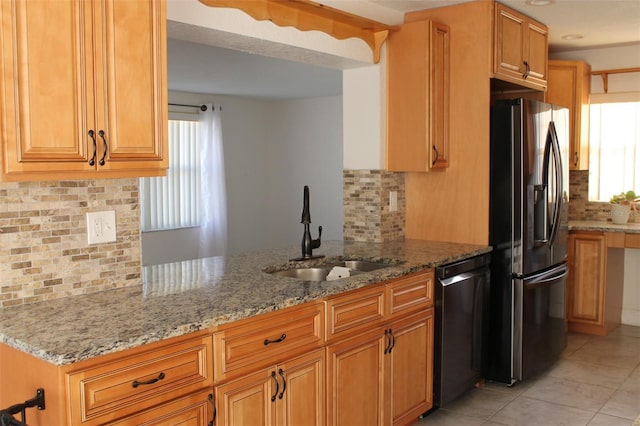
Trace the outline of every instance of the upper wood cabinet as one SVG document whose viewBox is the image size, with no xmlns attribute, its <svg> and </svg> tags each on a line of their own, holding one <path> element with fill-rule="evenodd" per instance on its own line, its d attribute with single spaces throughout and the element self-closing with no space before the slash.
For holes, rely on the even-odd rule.
<svg viewBox="0 0 640 426">
<path fill-rule="evenodd" d="M 571 170 L 587 170 L 589 166 L 589 105 L 591 78 L 591 66 L 583 61 L 549 60 L 548 85 L 545 101 L 569 108 L 569 122 L 570 159 L 569 166 Z"/>
<path fill-rule="evenodd" d="M 6 181 L 162 175 L 168 166 L 166 74 L 166 25 L 165 2 L 152 0 L 30 1 L 1 0 L 0 5 L 0 18 L 2 22 L 0 53 L 0 98 L 3 114 L 0 123 L 2 134 L 2 176 Z"/>
<path fill-rule="evenodd" d="M 450 70 L 449 47 L 449 27 L 426 20 L 407 23 L 401 26 L 399 30 L 391 33 L 388 42 L 388 124 L 387 147 L 387 171 L 412 171 L 421 172 L 437 169 L 446 169 L 449 165 L 449 74 Z"/>
<path fill-rule="evenodd" d="M 495 3 L 494 20 L 494 58 L 493 71 L 494 77 L 506 81 L 538 90 L 546 90 L 547 84 L 548 31 L 546 26 L 527 17 L 499 3 Z"/>
</svg>

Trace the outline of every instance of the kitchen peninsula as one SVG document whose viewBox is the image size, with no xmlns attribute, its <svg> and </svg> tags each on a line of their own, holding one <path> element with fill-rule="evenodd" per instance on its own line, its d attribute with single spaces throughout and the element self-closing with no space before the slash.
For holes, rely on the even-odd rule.
<svg viewBox="0 0 640 426">
<path fill-rule="evenodd" d="M 165 341 L 174 339 L 179 350 L 187 358 L 186 365 L 194 366 L 190 383 L 202 379 L 199 386 L 206 384 L 208 393 L 213 391 L 214 378 L 218 373 L 209 362 L 212 356 L 211 333 L 230 323 L 246 321 L 261 314 L 273 315 L 288 308 L 298 309 L 303 313 L 330 297 L 360 289 L 371 293 L 378 284 L 407 276 L 422 275 L 436 266 L 488 252 L 491 248 L 484 246 L 410 240 L 377 244 L 325 241 L 315 254 L 324 254 L 327 258 L 311 261 L 320 262 L 337 258 L 390 262 L 389 267 L 333 281 L 314 282 L 297 280 L 263 272 L 267 268 L 274 271 L 301 265 L 288 261 L 299 253 L 297 247 L 144 267 L 142 285 L 32 304 L 6 308 L 0 322 L 0 356 L 28 359 L 51 373 L 47 375 L 24 374 L 19 386 L 26 389 L 47 388 L 47 411 L 32 414 L 32 418 L 55 410 L 58 419 L 71 418 L 64 413 L 69 397 L 65 390 L 76 379 L 73 373 L 78 365 L 90 365 L 93 369 L 96 358 L 117 366 L 122 351 L 159 347 Z M 17 379 L 16 372 L 9 371 L 10 362 L 2 362 L 2 389 L 7 389 L 5 380 Z M 147 371 L 144 381 L 163 380 L 165 376 Z M 181 347 L 187 339 L 197 342 L 197 351 Z M 323 328 L 324 314 L 320 314 L 316 327 Z M 70 410 L 78 417 L 76 402 L 72 401 Z M 151 354 L 136 355 L 136 360 L 147 360 Z M 85 419 L 82 424 L 92 424 L 89 411 Z M 324 343 L 324 332 L 320 332 L 321 347 Z M 304 315 L 290 319 L 304 321 Z M 6 401 L 10 395 L 2 395 L 0 399 Z"/>
</svg>

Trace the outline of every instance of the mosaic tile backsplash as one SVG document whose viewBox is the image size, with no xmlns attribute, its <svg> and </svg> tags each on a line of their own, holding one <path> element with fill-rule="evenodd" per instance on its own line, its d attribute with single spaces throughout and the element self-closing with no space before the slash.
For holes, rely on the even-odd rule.
<svg viewBox="0 0 640 426">
<path fill-rule="evenodd" d="M 343 170 L 344 223 L 343 236 L 345 241 L 375 242 L 384 242 L 404 239 L 406 210 L 404 174 L 389 172 L 381 170 Z M 397 210 L 391 211 L 389 207 L 389 198 L 391 190 L 397 193 Z"/>
<path fill-rule="evenodd" d="M 7 183 L 0 182 L 0 266 L 0 307 L 23 304 L 122 287 L 141 284 L 140 272 L 141 260 L 139 224 L 138 178 L 71 181 L 54 181 Z M 89 212 L 115 210 L 117 230 L 116 243 L 88 245 L 85 214 Z"/>
<path fill-rule="evenodd" d="M 569 220 L 576 220 L 599 221 L 610 221 L 610 212 L 611 208 L 609 203 L 605 202 L 594 202 L 588 200 L 588 189 L 589 171 L 575 171 L 570 171 L 570 187 Z M 640 223 L 640 211 L 631 211 L 629 219 L 629 223 Z"/>
</svg>

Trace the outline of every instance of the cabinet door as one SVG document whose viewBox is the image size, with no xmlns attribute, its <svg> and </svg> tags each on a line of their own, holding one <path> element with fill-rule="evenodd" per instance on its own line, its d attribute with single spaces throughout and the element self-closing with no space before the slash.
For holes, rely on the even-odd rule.
<svg viewBox="0 0 640 426">
<path fill-rule="evenodd" d="M 570 274 L 568 294 L 568 321 L 602 325 L 604 321 L 604 287 L 605 253 L 606 247 L 604 234 L 573 234 L 570 238 L 569 256 L 570 266 Z"/>
<path fill-rule="evenodd" d="M 150 0 L 127 1 L 106 0 L 98 15 L 103 31 L 96 31 L 96 45 L 104 48 L 97 76 L 97 92 L 101 95 L 96 106 L 99 118 L 97 124 L 100 159 L 105 158 L 105 163 L 100 165 L 100 170 L 153 168 L 168 168 L 167 133 L 166 65 L 165 2 Z"/>
<path fill-rule="evenodd" d="M 217 408 L 216 425 L 221 426 L 250 425 L 275 425 L 275 418 L 276 400 L 280 388 L 276 389 L 279 383 L 276 368 L 262 370 L 234 381 L 215 387 L 215 400 Z"/>
<path fill-rule="evenodd" d="M 1 33 L 0 60 L 0 98 L 2 113 L 0 124 L 3 159 L 3 172 L 5 180 L 16 180 L 24 172 L 90 171 L 95 168 L 88 163 L 92 148 L 88 134 L 94 119 L 94 68 L 91 32 L 94 3 L 81 1 L 4 1 L 0 2 Z"/>
<path fill-rule="evenodd" d="M 327 387 L 328 391 L 327 406 L 327 424 L 337 426 L 367 425 L 371 426 L 388 424 L 384 413 L 389 411 L 385 408 L 388 397 L 386 382 L 387 368 L 384 361 L 385 351 L 389 343 L 387 336 L 383 329 L 378 329 L 373 332 L 368 333 L 349 339 L 328 347 L 327 366 L 328 374 Z"/>
<path fill-rule="evenodd" d="M 388 121 L 387 154 L 387 169 L 391 171 L 412 171 L 423 172 L 431 169 L 446 168 L 449 162 L 449 30 L 447 26 L 429 21 L 417 21 L 401 25 L 401 29 L 390 34 L 388 44 Z"/>
<path fill-rule="evenodd" d="M 526 31 L 525 58 L 526 62 L 525 66 L 526 80 L 539 85 L 543 87 L 547 87 L 548 51 L 548 32 L 546 28 L 528 19 L 526 26 Z"/>
<path fill-rule="evenodd" d="M 433 404 L 433 335 L 434 331 L 433 314 L 433 308 L 423 313 L 392 323 L 390 327 L 392 339 L 392 346 L 388 353 L 388 359 L 391 365 L 389 371 L 392 372 L 390 379 L 391 394 L 390 398 L 391 408 L 392 424 L 404 425 L 416 420 L 418 416 L 431 408 Z"/>
<path fill-rule="evenodd" d="M 496 77 L 510 82 L 540 90 L 544 90 L 547 84 L 548 32 L 545 26 L 499 3 L 495 3 L 494 63 L 493 70 Z"/>
<path fill-rule="evenodd" d="M 525 52 L 524 48 L 526 33 L 526 18 L 522 15 L 511 10 L 498 3 L 495 3 L 496 11 L 495 16 L 496 22 L 494 54 L 494 73 L 509 76 L 516 79 L 522 79 L 525 73 Z"/>
<path fill-rule="evenodd" d="M 430 22 L 430 38 L 429 51 L 430 59 L 428 117 L 429 123 L 429 139 L 431 147 L 429 151 L 430 156 L 429 167 L 433 169 L 443 169 L 449 167 L 449 81 L 450 77 L 449 36 L 449 28 L 444 25 Z"/>
<path fill-rule="evenodd" d="M 569 108 L 569 128 L 570 156 L 569 167 L 573 170 L 588 170 L 589 140 L 589 105 L 591 73 L 591 68 L 588 64 L 578 61 L 551 60 L 548 65 L 548 88 L 546 94 L 546 101 Z"/>
<path fill-rule="evenodd" d="M 281 390 L 278 396 L 278 406 L 276 412 L 277 420 L 276 424 L 282 426 L 295 426 L 299 425 L 314 426 L 325 426 L 325 372 L 324 365 L 325 351 L 322 349 L 279 365 L 278 370 Z"/>
</svg>

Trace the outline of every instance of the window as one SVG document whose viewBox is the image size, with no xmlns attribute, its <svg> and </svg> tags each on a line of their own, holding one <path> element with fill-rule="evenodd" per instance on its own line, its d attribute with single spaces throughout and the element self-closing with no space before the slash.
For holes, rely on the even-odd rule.
<svg viewBox="0 0 640 426">
<path fill-rule="evenodd" d="M 169 120 L 169 168 L 166 176 L 158 177 L 140 178 L 140 187 L 141 228 L 143 232 L 200 226 L 200 207 L 198 202 L 200 190 L 200 165 L 198 153 L 198 121 Z"/>
<path fill-rule="evenodd" d="M 629 190 L 640 191 L 640 93 L 628 93 L 624 94 L 592 95 L 590 111 L 589 201 L 609 201 L 612 195 Z"/>
</svg>

